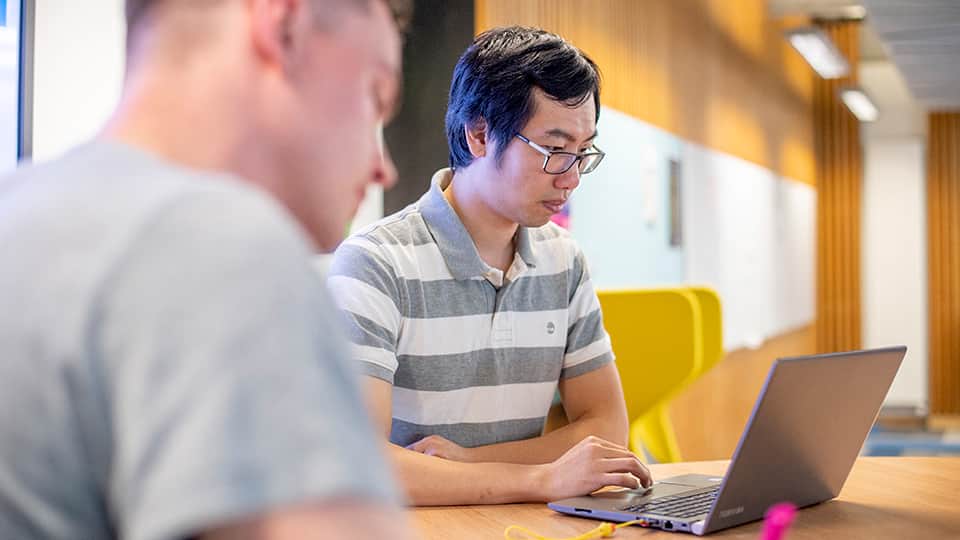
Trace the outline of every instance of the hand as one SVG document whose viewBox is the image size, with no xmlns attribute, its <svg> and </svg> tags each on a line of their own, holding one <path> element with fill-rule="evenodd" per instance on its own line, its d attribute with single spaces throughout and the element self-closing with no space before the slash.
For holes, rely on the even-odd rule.
<svg viewBox="0 0 960 540">
<path fill-rule="evenodd" d="M 438 435 L 431 435 L 407 446 L 406 448 L 426 455 L 438 457 L 454 461 L 470 462 L 470 449 L 462 447 L 453 442 Z"/>
<path fill-rule="evenodd" d="M 653 483 L 651 473 L 638 457 L 624 447 L 591 435 L 579 442 L 554 462 L 542 465 L 542 491 L 545 501 L 549 501 L 584 495 L 606 486 L 619 486 L 634 489 L 642 487 L 649 487 Z"/>
</svg>

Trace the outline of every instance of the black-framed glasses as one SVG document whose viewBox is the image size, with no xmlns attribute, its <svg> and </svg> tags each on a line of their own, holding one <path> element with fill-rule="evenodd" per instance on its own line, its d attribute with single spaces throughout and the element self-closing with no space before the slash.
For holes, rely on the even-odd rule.
<svg viewBox="0 0 960 540">
<path fill-rule="evenodd" d="M 594 145 L 592 151 L 577 154 L 563 151 L 551 151 L 530 140 L 518 132 L 515 136 L 537 151 L 545 156 L 543 166 L 544 172 L 555 175 L 563 174 L 577 163 L 580 175 L 587 174 L 595 170 L 606 154 Z"/>
</svg>

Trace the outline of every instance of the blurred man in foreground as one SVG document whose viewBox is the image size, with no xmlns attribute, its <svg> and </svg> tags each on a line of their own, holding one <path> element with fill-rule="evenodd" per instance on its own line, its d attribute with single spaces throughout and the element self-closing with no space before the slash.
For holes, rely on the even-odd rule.
<svg viewBox="0 0 960 540">
<path fill-rule="evenodd" d="M 312 252 L 335 247 L 369 183 L 391 184 L 396 174 L 382 147 L 381 129 L 397 102 L 400 42 L 390 0 L 128 0 L 127 74 L 122 100 L 101 136 L 50 163 L 25 168 L 0 183 L 0 295 L 6 308 L 0 312 L 0 538 L 158 539 L 196 537 L 291 538 L 391 538 L 408 536 L 396 509 L 397 496 L 347 365 L 335 315 L 311 263 Z"/>
</svg>

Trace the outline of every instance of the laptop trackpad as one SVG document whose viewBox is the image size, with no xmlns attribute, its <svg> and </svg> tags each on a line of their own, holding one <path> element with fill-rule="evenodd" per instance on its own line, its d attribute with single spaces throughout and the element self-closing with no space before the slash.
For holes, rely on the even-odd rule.
<svg viewBox="0 0 960 540">
<path fill-rule="evenodd" d="M 590 497 L 600 499 L 615 499 L 619 501 L 627 500 L 632 504 L 637 504 L 665 496 L 681 494 L 717 484 L 722 478 L 696 474 L 685 475 L 670 477 L 655 483 L 651 488 L 643 489 L 625 489 L 596 492 Z"/>
</svg>

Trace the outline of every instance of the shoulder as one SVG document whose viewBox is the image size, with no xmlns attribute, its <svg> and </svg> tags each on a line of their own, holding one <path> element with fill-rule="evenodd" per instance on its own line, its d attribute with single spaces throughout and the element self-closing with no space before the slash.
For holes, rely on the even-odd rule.
<svg viewBox="0 0 960 540">
<path fill-rule="evenodd" d="M 436 243 L 416 203 L 400 211 L 385 217 L 359 230 L 344 240 L 335 252 L 330 270 L 331 275 L 344 274 L 355 274 L 363 271 L 364 267 L 372 266 L 390 274 L 395 278 L 408 274 L 416 268 L 423 268 L 420 260 L 425 253 L 436 251 Z"/>
<path fill-rule="evenodd" d="M 238 182 L 217 178 L 209 178 L 181 190 L 156 208 L 144 228 L 144 233 L 182 235 L 195 238 L 195 240 L 185 239 L 187 244 L 195 241 L 224 242 L 226 247 L 235 242 L 245 244 L 252 248 L 272 250 L 271 245 L 276 243 L 278 247 L 294 248 L 308 256 L 311 250 L 309 240 L 305 232 L 288 211 L 278 201 L 259 189 L 243 185 Z"/>
<path fill-rule="evenodd" d="M 529 229 L 530 240 L 539 257 L 547 257 L 568 267 L 581 264 L 584 258 L 582 250 L 569 231 L 549 221 L 547 224 L 540 227 Z"/>
<path fill-rule="evenodd" d="M 230 272 L 222 279 L 291 279 L 291 273 L 309 275 L 312 248 L 306 233 L 280 203 L 258 190 L 230 181 L 207 181 L 186 187 L 157 202 L 143 217 L 118 254 L 114 266 L 117 272 L 132 270 L 154 274 L 167 268 L 184 275 L 213 275 L 218 272 Z"/>
<path fill-rule="evenodd" d="M 292 265 L 309 264 L 310 248 L 305 234 L 282 206 L 264 192 L 231 177 L 183 168 L 141 151 L 117 143 L 93 143 L 81 147 L 54 161 L 27 167 L 5 179 L 0 187 L 0 234 L 10 238 L 24 254 L 17 262 L 17 271 L 44 284 L 43 289 L 56 292 L 59 299 L 78 298 L 72 305 L 75 320 L 88 319 L 99 299 L 116 291 L 120 283 L 144 283 L 152 280 L 159 290 L 186 286 L 189 278 L 214 282 L 244 276 L 251 282 L 280 267 L 288 272 Z M 150 293 L 146 288 L 127 288 L 138 299 Z M 70 272 L 50 273 L 48 268 L 69 268 Z"/>
<path fill-rule="evenodd" d="M 214 240 L 244 237 L 278 236 L 306 240 L 305 236 L 285 209 L 265 192 L 228 175 L 185 168 L 124 144 L 111 142 L 95 142 L 78 147 L 59 159 L 25 168 L 4 180 L 4 198 L 11 204 L 25 209 L 20 223 L 35 229 L 34 236 L 46 235 L 52 238 L 86 238 L 88 245 L 93 242 L 104 249 L 104 255 L 143 242 L 145 235 L 176 234 L 170 243 L 150 246 L 155 249 L 172 249 L 205 239 Z"/>
<path fill-rule="evenodd" d="M 396 246 L 400 248 L 408 248 L 429 243 L 433 243 L 433 239 L 419 208 L 418 203 L 414 203 L 399 211 L 383 218 L 362 228 L 348 238 L 347 242 L 354 240 L 364 240 L 373 244 L 383 246 Z"/>
</svg>

